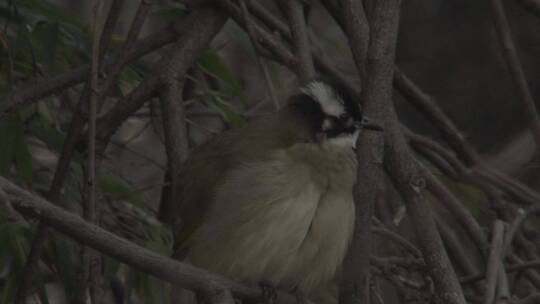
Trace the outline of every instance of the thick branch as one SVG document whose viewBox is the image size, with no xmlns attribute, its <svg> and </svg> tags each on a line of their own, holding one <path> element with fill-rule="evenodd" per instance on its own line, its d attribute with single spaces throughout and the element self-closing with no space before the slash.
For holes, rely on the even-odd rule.
<svg viewBox="0 0 540 304">
<path fill-rule="evenodd" d="M 354 189 L 354 195 L 356 215 L 353 239 L 345 260 L 343 276 L 340 283 L 340 303 L 346 304 L 359 303 L 370 304 L 370 257 L 372 250 L 372 239 L 370 230 L 373 207 L 384 186 L 384 175 L 382 169 L 384 150 L 384 136 L 382 132 L 364 132 L 360 134 L 357 144 L 357 182 Z M 377 30 L 381 28 L 396 26 L 393 30 L 397 31 L 397 21 L 389 18 L 398 18 L 398 15 L 377 16 L 373 21 L 372 27 L 375 31 L 368 33 L 367 20 L 363 10 L 363 5 L 361 1 L 343 0 L 341 4 L 343 17 L 349 20 L 345 21 L 346 31 L 353 54 L 357 68 L 364 82 L 362 94 L 364 105 L 363 113 L 378 122 L 384 123 L 384 107 L 391 99 L 391 94 L 385 88 L 384 69 L 380 68 L 386 64 L 386 60 L 393 62 L 393 55 L 396 33 L 387 34 Z M 379 59 L 379 62 L 366 66 L 366 59 L 367 55 L 372 59 Z M 370 44 L 368 52 L 369 34 L 380 43 Z M 389 49 L 392 54 L 389 58 L 384 58 L 383 53 Z M 375 81 L 367 81 L 369 77 Z"/>
<path fill-rule="evenodd" d="M 349 40 L 350 47 L 352 51 L 361 80 L 365 82 L 367 77 L 366 72 L 367 67 L 366 62 L 370 37 L 370 33 L 368 21 L 364 9 L 363 1 L 340 0 L 340 12 L 343 22 L 344 30 Z"/>
<path fill-rule="evenodd" d="M 86 222 L 78 216 L 65 211 L 55 206 L 41 198 L 20 188 L 4 178 L 0 176 L 0 187 L 8 195 L 13 208 L 25 216 L 40 219 L 50 226 L 82 243 L 108 255 L 124 263 L 177 285 L 196 291 L 211 297 L 229 290 L 237 297 L 250 301 L 262 300 L 262 294 L 260 290 L 244 286 L 223 277 L 178 261 L 165 257 L 132 243 L 109 232 L 99 227 Z"/>
</svg>

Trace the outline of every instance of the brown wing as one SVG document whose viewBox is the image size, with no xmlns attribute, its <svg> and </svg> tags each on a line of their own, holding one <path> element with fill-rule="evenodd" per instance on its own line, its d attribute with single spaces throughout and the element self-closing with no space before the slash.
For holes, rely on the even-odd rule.
<svg viewBox="0 0 540 304">
<path fill-rule="evenodd" d="M 264 160 L 270 150 L 285 148 L 297 142 L 313 140 L 314 135 L 309 126 L 303 122 L 292 119 L 287 111 L 282 112 L 257 119 L 240 128 L 223 132 L 208 142 L 196 148 L 186 162 L 180 173 L 180 185 L 178 191 L 179 202 L 176 207 L 176 221 L 174 226 L 175 238 L 175 258 L 180 259 L 184 256 L 188 243 L 189 238 L 202 222 L 208 208 L 213 202 L 215 190 L 223 181 L 224 176 L 232 168 L 242 163 L 248 163 L 255 160 Z"/>
</svg>

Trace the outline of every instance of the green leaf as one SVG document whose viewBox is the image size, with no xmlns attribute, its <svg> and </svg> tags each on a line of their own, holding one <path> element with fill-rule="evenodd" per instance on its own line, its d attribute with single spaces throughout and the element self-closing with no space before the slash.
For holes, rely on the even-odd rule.
<svg viewBox="0 0 540 304">
<path fill-rule="evenodd" d="M 22 125 L 20 120 L 17 114 L 10 114 L 0 120 L 0 147 L 2 147 L 0 150 L 0 175 L 4 176 L 8 174 L 13 160 L 14 160 L 15 154 L 16 149 L 15 148 L 17 141 L 17 137 L 22 129 Z"/>
<path fill-rule="evenodd" d="M 36 24 L 32 33 L 33 40 L 35 41 L 35 45 L 40 48 L 39 54 L 44 65 L 45 71 L 47 74 L 51 74 L 55 72 L 57 63 L 58 51 L 59 48 L 64 46 L 63 42 L 59 40 L 61 39 L 59 34 L 60 30 L 60 25 L 56 22 L 51 22 L 43 21 Z"/>
<path fill-rule="evenodd" d="M 234 127 L 242 126 L 246 122 L 242 115 L 238 114 L 237 112 L 233 111 L 229 104 L 220 97 L 214 94 L 212 100 L 214 101 L 210 104 L 213 106 L 221 113 L 225 120 L 229 123 Z"/>
<path fill-rule="evenodd" d="M 460 199 L 471 213 L 473 216 L 478 217 L 481 212 L 481 203 L 487 199 L 484 193 L 476 187 L 454 181 L 437 171 L 434 172 L 434 174 L 441 182 L 460 198 Z"/>
<path fill-rule="evenodd" d="M 48 300 L 48 296 L 45 284 L 43 278 L 43 277 L 40 271 L 38 271 L 35 273 L 35 277 L 37 286 L 37 290 L 38 296 L 42 304 L 49 304 Z"/>
<path fill-rule="evenodd" d="M 16 286 L 16 282 L 17 278 L 14 276 L 9 276 L 7 279 L 3 289 L 1 293 L 2 294 L 1 303 L 4 304 L 8 304 L 13 303 L 14 299 L 14 295 Z"/>
<path fill-rule="evenodd" d="M 54 127 L 54 125 L 48 122 L 44 115 L 40 115 L 40 119 L 35 119 L 31 121 L 28 126 L 28 132 L 40 140 L 47 145 L 47 147 L 53 151 L 60 153 L 62 151 L 64 139 L 64 135 Z"/>
<path fill-rule="evenodd" d="M 121 264 L 116 260 L 108 256 L 104 255 L 103 257 L 104 269 L 104 277 L 110 280 L 111 279 L 120 271 L 122 264 Z"/>
<path fill-rule="evenodd" d="M 225 85 L 226 92 L 237 98 L 244 104 L 247 104 L 246 99 L 243 88 L 241 84 L 224 61 L 217 53 L 214 49 L 207 49 L 200 57 L 198 62 L 201 69 L 210 75 L 217 79 L 222 81 Z"/>
<path fill-rule="evenodd" d="M 71 25 L 78 28 L 82 29 L 86 26 L 82 21 L 73 14 L 68 13 L 63 11 L 59 8 L 47 0 L 17 0 L 17 4 L 26 8 L 31 12 L 37 15 L 41 15 L 50 21 L 54 21 Z"/>
<path fill-rule="evenodd" d="M 100 188 L 103 192 L 107 194 L 114 200 L 121 200 L 129 202 L 139 207 L 144 207 L 144 201 L 140 195 L 130 187 L 127 183 L 116 177 L 110 175 L 102 174 L 98 174 L 97 178 L 98 184 Z"/>
<path fill-rule="evenodd" d="M 175 7 L 170 8 L 169 6 L 165 8 L 159 9 L 153 12 L 150 16 L 150 18 L 158 21 L 161 22 L 169 23 L 179 19 L 180 18 L 184 17 L 186 14 L 186 9 L 185 5 L 181 4 L 173 3 L 173 5 L 178 5 Z"/>
<path fill-rule="evenodd" d="M 74 249 L 72 245 L 66 240 L 61 236 L 60 236 L 55 233 L 51 239 L 53 247 L 51 255 L 57 268 L 60 279 L 64 287 L 65 292 L 68 299 L 74 299 L 75 293 L 76 283 L 76 275 L 75 270 L 76 268 L 74 260 Z"/>
<path fill-rule="evenodd" d="M 31 185 L 32 183 L 33 174 L 32 157 L 25 139 L 24 133 L 22 127 L 17 129 L 17 135 L 15 139 L 14 148 L 15 160 L 17 169 L 19 176 L 27 185 Z"/>
<path fill-rule="evenodd" d="M 148 230 L 149 237 L 144 247 L 155 252 L 165 256 L 170 256 L 172 253 L 173 241 L 172 232 L 164 226 L 151 225 Z"/>
</svg>

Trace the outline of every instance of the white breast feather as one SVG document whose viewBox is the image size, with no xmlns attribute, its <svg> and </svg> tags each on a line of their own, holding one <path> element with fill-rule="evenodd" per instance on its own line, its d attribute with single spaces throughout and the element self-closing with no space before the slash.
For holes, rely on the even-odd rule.
<svg viewBox="0 0 540 304">
<path fill-rule="evenodd" d="M 314 144 L 306 145 L 297 145 L 288 151 L 276 154 L 273 160 L 246 165 L 232 172 L 216 194 L 215 203 L 208 213 L 205 223 L 196 233 L 188 257 L 195 264 L 240 280 L 256 283 L 262 282 L 289 288 L 297 286 L 305 292 L 332 278 L 344 257 L 352 233 L 354 221 L 354 205 L 352 199 L 352 184 L 354 180 L 354 164 L 349 151 L 340 159 L 342 163 L 325 170 L 324 163 L 331 160 L 316 158 L 329 154 Z"/>
</svg>

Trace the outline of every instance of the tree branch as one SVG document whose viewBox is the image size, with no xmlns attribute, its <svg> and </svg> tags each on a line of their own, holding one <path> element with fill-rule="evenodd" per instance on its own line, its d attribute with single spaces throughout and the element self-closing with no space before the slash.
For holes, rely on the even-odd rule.
<svg viewBox="0 0 540 304">
<path fill-rule="evenodd" d="M 355 213 L 355 224 L 353 238 L 344 262 L 344 270 L 340 283 L 340 291 L 339 298 L 340 304 L 370 303 L 370 258 L 372 250 L 371 221 L 374 205 L 384 186 L 384 174 L 382 168 L 384 149 L 384 136 L 382 132 L 363 131 L 356 142 L 357 172 L 356 183 L 354 189 Z M 342 11 L 340 12 L 345 20 L 345 29 L 357 68 L 361 77 L 362 84 L 363 114 L 384 126 L 384 108 L 388 103 L 387 99 L 391 99 L 391 94 L 385 93 L 384 65 L 389 61 L 393 64 L 395 40 L 398 34 L 390 32 L 393 30 L 397 32 L 397 24 L 398 14 L 380 15 L 374 16 L 372 26 L 373 32 L 368 32 L 367 19 L 364 13 L 362 1 L 343 0 L 341 4 Z M 367 57 L 378 61 L 366 66 Z M 391 34 L 384 33 L 380 30 L 387 27 Z M 391 52 L 389 58 L 382 55 L 387 51 Z M 374 43 L 369 43 L 369 36 L 373 38 Z M 388 0 L 383 6 L 390 4 Z M 399 5 L 395 9 L 399 12 Z"/>
<path fill-rule="evenodd" d="M 115 106 L 106 114 L 98 120 L 96 135 L 99 141 L 98 145 L 98 154 L 103 152 L 105 148 L 112 136 L 125 120 L 138 110 L 148 99 L 156 95 L 156 94 L 162 86 L 161 75 L 163 71 L 169 69 L 168 65 L 175 64 L 176 66 L 177 75 L 184 75 L 193 64 L 198 57 L 200 51 L 204 49 L 215 35 L 219 32 L 227 18 L 220 12 L 210 7 L 201 7 L 191 12 L 183 21 L 181 26 L 178 26 L 179 30 L 176 44 L 174 48 L 179 55 L 175 57 L 175 62 L 171 63 L 169 57 L 164 57 L 156 66 L 152 73 L 127 95 L 115 104 Z"/>
<path fill-rule="evenodd" d="M 248 36 L 254 49 L 257 62 L 258 66 L 262 73 L 266 86 L 269 95 L 274 105 L 275 110 L 279 110 L 280 104 L 276 96 L 275 89 L 271 80 L 267 67 L 265 63 L 261 57 L 263 53 L 260 46 L 258 41 L 254 38 L 255 34 L 255 26 L 250 17 L 250 15 L 244 0 L 239 0 L 242 13 L 243 20 L 245 25 Z"/>
<path fill-rule="evenodd" d="M 8 196 L 13 209 L 25 216 L 40 219 L 48 225 L 76 240 L 124 263 L 177 285 L 187 288 L 205 295 L 211 299 L 219 295 L 226 296 L 229 290 L 236 296 L 249 302 L 255 302 L 263 299 L 263 294 L 261 290 L 244 286 L 226 278 L 158 254 L 137 245 L 115 235 L 99 227 L 86 222 L 78 216 L 65 211 L 41 198 L 22 189 L 0 176 L 0 187 Z M 229 300 L 224 303 L 234 303 Z"/>
<path fill-rule="evenodd" d="M 280 3 L 284 8 L 288 17 L 290 27 L 292 35 L 292 46 L 295 54 L 298 59 L 296 70 L 296 74 L 299 75 L 300 82 L 306 82 L 315 75 L 315 71 L 314 66 L 311 49 L 308 37 L 308 31 L 306 23 L 306 18 L 304 15 L 304 4 L 302 0 L 280 0 Z"/>
<path fill-rule="evenodd" d="M 493 14 L 495 26 L 500 42 L 503 55 L 511 75 L 520 103 L 523 112 L 527 118 L 529 124 L 529 128 L 536 144 L 536 152 L 540 151 L 540 119 L 537 111 L 535 102 L 529 88 L 525 74 L 521 65 L 511 33 L 510 27 L 502 2 L 499 0 L 491 0 L 491 6 Z"/>
<path fill-rule="evenodd" d="M 497 282 L 499 281 L 499 277 L 500 267 L 502 263 L 501 259 L 503 254 L 504 224 L 501 220 L 496 220 L 494 224 L 493 232 L 490 249 L 488 264 L 486 268 L 486 291 L 484 303 L 487 304 L 498 302 L 497 289 Z"/>
<path fill-rule="evenodd" d="M 119 13 L 112 12 L 108 13 L 113 1 L 102 0 L 95 2 L 94 7 L 93 38 L 91 64 L 89 83 L 90 91 L 89 98 L 87 103 L 88 119 L 88 132 L 87 139 L 88 143 L 87 164 L 85 172 L 85 180 L 84 193 L 82 205 L 82 214 L 84 219 L 90 223 L 95 223 L 98 221 L 96 209 L 96 169 L 95 138 L 96 128 L 97 106 L 98 100 L 101 94 L 99 83 L 100 64 L 108 46 L 101 43 L 108 44 L 112 35 L 115 23 Z M 76 300 L 83 304 L 90 300 L 90 303 L 97 303 L 101 302 L 102 292 L 100 285 L 101 275 L 101 259 L 97 252 L 83 246 L 81 249 L 80 278 L 77 285 L 79 299 Z M 113 22 L 107 22 L 111 19 L 111 15 L 116 15 Z"/>
<path fill-rule="evenodd" d="M 0 98 L 0 116 L 8 112 L 12 112 L 22 107 L 30 104 L 73 86 L 81 83 L 87 79 L 89 74 L 90 68 L 90 64 L 85 64 L 66 72 L 48 79 L 30 81 L 30 83 L 24 86 L 18 88 Z M 111 66 L 121 58 L 125 64 L 130 63 L 149 53 L 175 41 L 182 32 L 185 24 L 180 21 L 158 33 L 152 34 L 134 44 L 126 55 L 119 53 L 112 57 L 105 60 L 103 66 Z"/>
</svg>

